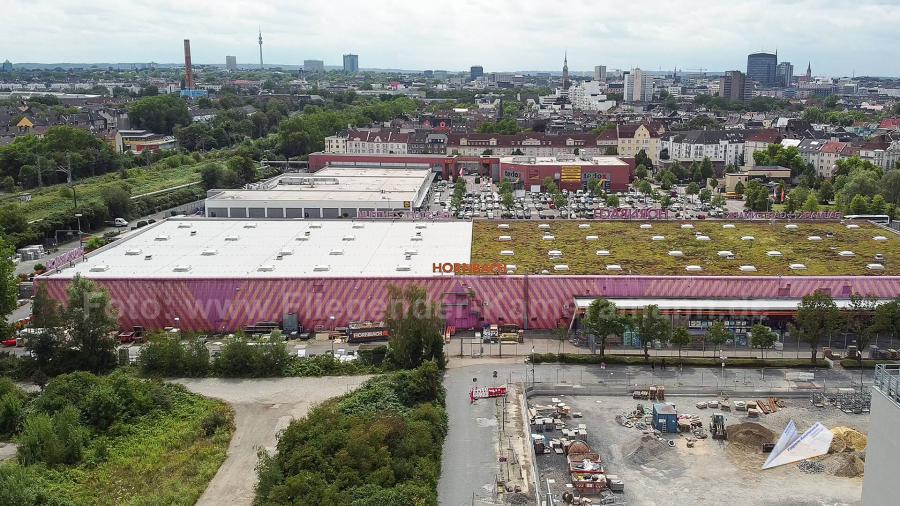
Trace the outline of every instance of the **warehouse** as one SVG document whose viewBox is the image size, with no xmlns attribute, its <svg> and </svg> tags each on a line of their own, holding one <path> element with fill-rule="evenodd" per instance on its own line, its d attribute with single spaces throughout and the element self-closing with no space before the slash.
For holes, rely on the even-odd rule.
<svg viewBox="0 0 900 506">
<path fill-rule="evenodd" d="M 245 189 L 227 190 L 209 190 L 206 202 L 206 216 L 221 218 L 356 218 L 358 211 L 395 210 L 420 209 L 427 196 L 434 173 L 426 168 L 392 167 L 333 166 L 312 174 L 284 174 Z"/>
<path fill-rule="evenodd" d="M 580 189 L 588 189 L 589 180 L 597 180 L 604 191 L 625 191 L 634 178 L 634 167 L 632 159 L 625 159 L 609 156 L 598 156 L 587 158 L 570 155 L 558 155 L 554 157 L 533 157 L 523 156 L 501 157 L 500 162 L 500 177 L 520 183 L 526 190 L 538 191 L 546 178 L 553 179 L 560 188 L 572 191 Z"/>
<path fill-rule="evenodd" d="M 748 319 L 790 317 L 800 298 L 821 289 L 831 294 L 841 306 L 854 292 L 887 300 L 900 293 L 900 278 L 891 262 L 881 271 L 868 270 L 866 256 L 877 250 L 890 259 L 900 255 L 900 239 L 874 241 L 875 227 L 839 230 L 840 224 L 801 224 L 809 229 L 834 230 L 834 244 L 852 244 L 857 256 L 845 258 L 804 236 L 790 241 L 783 225 L 742 223 L 729 230 L 715 223 L 697 224 L 713 240 L 699 243 L 677 222 L 657 222 L 647 231 L 636 223 L 572 222 L 517 224 L 501 230 L 496 222 L 384 220 L 262 220 L 257 219 L 175 218 L 159 222 L 87 255 L 86 259 L 35 278 L 54 298 L 65 300 L 65 288 L 77 273 L 108 288 L 124 328 L 139 324 L 150 329 L 177 326 L 194 331 L 234 331 L 261 321 L 281 321 L 286 313 L 295 313 L 305 328 L 344 326 L 350 321 L 382 319 L 388 300 L 388 286 L 420 285 L 440 308 L 448 324 L 460 329 L 474 328 L 485 322 L 517 325 L 527 329 L 551 329 L 569 325 L 593 297 L 613 299 L 626 311 L 653 302 L 675 317 L 697 321 L 700 329 L 709 316 L 728 316 L 744 310 Z M 808 263 L 806 271 L 791 270 L 792 258 L 772 258 L 760 247 L 729 245 L 735 259 L 717 256 L 714 250 L 731 241 L 727 234 L 753 234 L 758 241 L 780 239 L 785 256 L 800 255 Z M 742 275 L 738 267 L 745 261 L 753 261 L 759 271 Z M 649 234 L 665 234 L 671 243 L 650 240 Z M 665 254 L 674 246 L 684 251 L 681 258 Z M 699 274 L 685 268 L 689 262 L 703 267 Z M 511 236 L 511 241 L 498 240 L 501 233 Z M 550 226 L 551 236 L 538 226 Z"/>
</svg>

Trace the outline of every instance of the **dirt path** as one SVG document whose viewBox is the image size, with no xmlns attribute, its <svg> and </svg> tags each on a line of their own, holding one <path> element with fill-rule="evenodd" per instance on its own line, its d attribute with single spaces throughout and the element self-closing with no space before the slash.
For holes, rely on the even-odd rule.
<svg viewBox="0 0 900 506">
<path fill-rule="evenodd" d="M 287 427 L 291 420 L 305 416 L 311 407 L 327 399 L 346 393 L 362 384 L 370 376 L 346 377 L 252 379 L 236 380 L 210 378 L 175 380 L 193 392 L 228 402 L 235 410 L 236 429 L 228 449 L 227 458 L 197 503 L 199 505 L 250 505 L 253 500 L 256 481 L 257 448 L 274 451 L 277 433 Z"/>
</svg>

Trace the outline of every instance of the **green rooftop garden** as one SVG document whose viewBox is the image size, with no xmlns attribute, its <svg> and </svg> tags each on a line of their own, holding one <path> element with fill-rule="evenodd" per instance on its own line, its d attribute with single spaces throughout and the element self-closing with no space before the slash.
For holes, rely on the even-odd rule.
<svg viewBox="0 0 900 506">
<path fill-rule="evenodd" d="M 900 275 L 900 236 L 868 223 L 859 223 L 857 229 L 848 229 L 846 225 L 838 222 L 798 222 L 795 229 L 786 228 L 787 222 L 665 221 L 608 221 L 542 220 L 538 221 L 476 221 L 473 226 L 472 261 L 478 263 L 500 262 L 516 266 L 516 274 L 539 274 L 543 271 L 553 274 L 586 275 L 608 274 L 665 275 Z M 866 264 L 883 263 L 885 270 L 869 270 Z M 702 271 L 690 272 L 685 269 L 689 265 L 702 267 Z M 607 271 L 609 264 L 621 266 L 621 271 Z M 568 265 L 568 271 L 554 271 L 556 265 Z M 740 266 L 754 266 L 757 271 L 741 271 Z M 790 264 L 803 264 L 805 269 L 793 270 Z M 551 258 L 549 251 L 561 252 L 560 258 Z M 719 252 L 732 252 L 733 258 L 721 257 Z M 876 253 L 884 256 L 884 262 L 875 262 Z M 598 256 L 598 250 L 608 251 L 608 256 Z M 513 251 L 512 256 L 501 255 L 501 251 Z M 671 251 L 680 251 L 682 256 L 671 256 Z M 780 252 L 781 256 L 769 256 L 770 251 Z M 698 240 L 697 235 L 707 236 L 710 240 Z M 500 241 L 499 236 L 510 236 L 508 241 Z M 875 241 L 875 236 L 883 236 L 887 240 Z M 694 228 L 682 228 L 682 224 L 690 224 Z M 663 240 L 653 240 L 653 236 L 663 236 Z M 723 228 L 727 223 L 734 228 Z"/>
</svg>

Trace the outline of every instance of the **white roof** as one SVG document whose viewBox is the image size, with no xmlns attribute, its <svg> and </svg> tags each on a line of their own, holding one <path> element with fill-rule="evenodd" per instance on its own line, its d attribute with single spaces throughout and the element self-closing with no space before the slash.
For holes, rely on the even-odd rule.
<svg viewBox="0 0 900 506">
<path fill-rule="evenodd" d="M 88 278 L 199 278 L 230 277 L 266 278 L 281 277 L 352 277 L 438 276 L 432 269 L 434 263 L 469 263 L 471 247 L 471 221 L 430 222 L 416 221 L 306 220 L 259 220 L 200 218 L 175 218 L 158 223 L 89 255 L 85 261 L 50 275 L 54 278 L 72 278 L 77 272 Z M 176 266 L 190 266 L 185 272 L 175 272 Z M 284 250 L 291 250 L 279 260 L 275 258 Z M 109 266 L 106 270 L 91 272 L 98 266 Z M 271 270 L 260 270 L 260 266 L 272 266 Z M 408 266 L 410 270 L 397 270 L 398 266 Z M 406 260 L 406 251 L 416 252 Z"/>
<path fill-rule="evenodd" d="M 650 305 L 656 305 L 661 310 L 681 310 L 685 309 L 700 310 L 769 310 L 773 311 L 784 310 L 796 310 L 802 299 L 702 299 L 672 298 L 609 298 L 608 300 L 616 305 L 618 309 L 623 310 L 642 309 Z M 578 309 L 586 309 L 595 298 L 579 297 L 574 299 Z M 850 301 L 846 299 L 836 299 L 835 303 L 838 308 L 844 309 L 850 307 Z M 880 303 L 889 302 L 888 298 L 877 302 Z"/>
</svg>

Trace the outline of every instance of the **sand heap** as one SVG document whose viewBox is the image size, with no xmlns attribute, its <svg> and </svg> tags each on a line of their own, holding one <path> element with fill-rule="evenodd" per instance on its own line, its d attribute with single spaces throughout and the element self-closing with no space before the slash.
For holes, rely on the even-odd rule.
<svg viewBox="0 0 900 506">
<path fill-rule="evenodd" d="M 821 462 L 825 464 L 826 470 L 829 474 L 839 477 L 855 478 L 864 475 L 864 462 L 859 453 L 842 453 L 826 456 Z"/>
<path fill-rule="evenodd" d="M 776 439 L 776 434 L 769 429 L 757 423 L 751 422 L 730 425 L 726 427 L 729 446 L 735 446 L 753 453 L 761 453 L 763 443 L 774 443 Z"/>
<path fill-rule="evenodd" d="M 857 452 L 864 451 L 867 446 L 867 436 L 851 428 L 842 426 L 829 429 L 835 434 L 829 449 L 829 453 L 851 452 Z"/>
<path fill-rule="evenodd" d="M 645 465 L 665 456 L 666 453 L 672 451 L 666 442 L 658 440 L 655 436 L 647 434 L 641 437 L 636 445 L 631 450 L 628 455 L 628 460 L 637 465 Z"/>
</svg>

